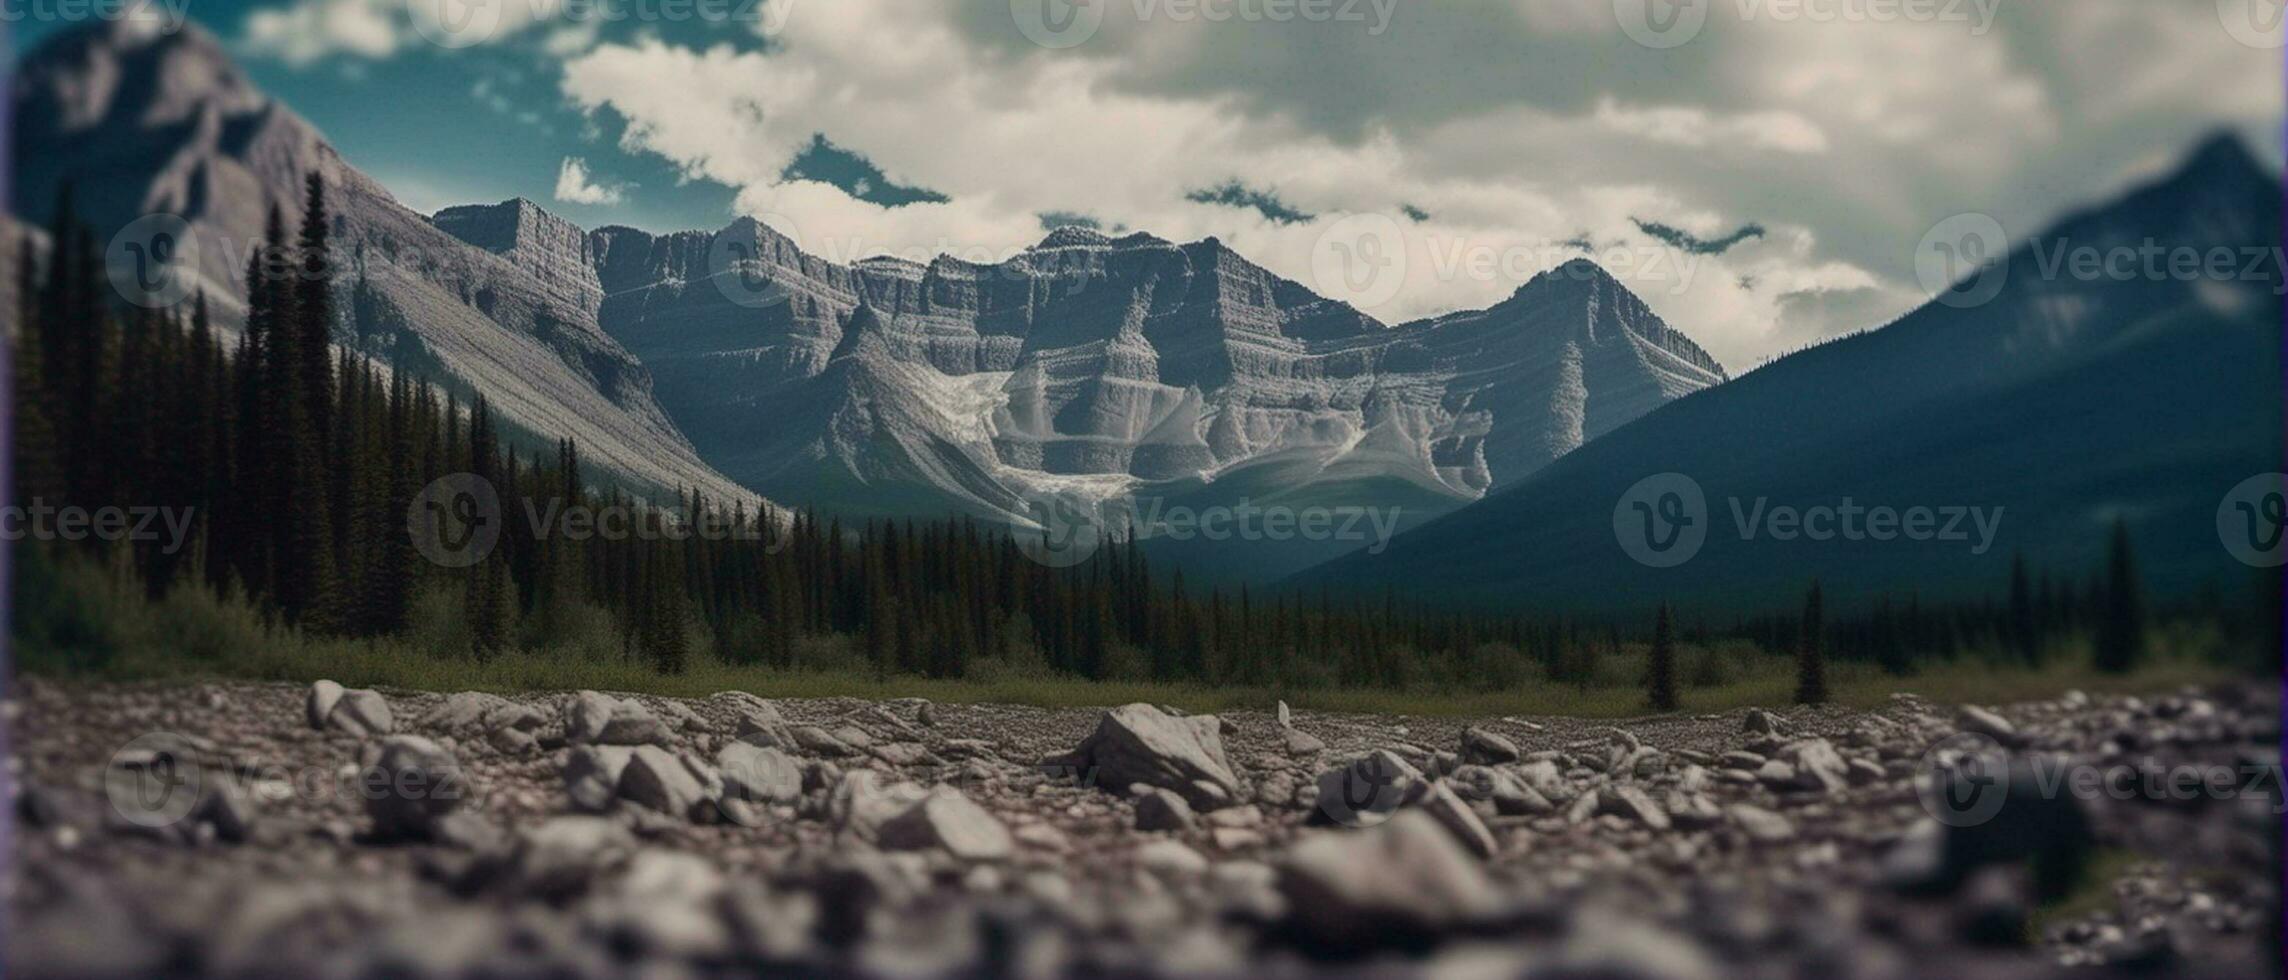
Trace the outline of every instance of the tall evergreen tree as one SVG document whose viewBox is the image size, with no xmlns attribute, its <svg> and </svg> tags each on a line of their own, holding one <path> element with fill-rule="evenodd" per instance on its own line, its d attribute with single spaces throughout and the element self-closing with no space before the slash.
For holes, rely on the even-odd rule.
<svg viewBox="0 0 2288 980">
<path fill-rule="evenodd" d="M 2131 538 L 2125 521 L 2117 517 L 2113 526 L 2109 545 L 2103 607 L 2100 618 L 2094 660 L 2099 670 L 2119 674 L 2131 672 L 2143 661 L 2147 647 L 2144 602 L 2132 552 Z"/>
<path fill-rule="evenodd" d="M 1653 710 L 1660 712 L 1674 712 L 1679 706 L 1677 686 L 1675 641 L 1670 607 L 1664 602 L 1659 608 L 1648 663 L 1647 678 L 1648 700 Z"/>
<path fill-rule="evenodd" d="M 1795 699 L 1798 704 L 1823 704 L 1829 699 L 1824 648 L 1826 631 L 1821 586 L 1814 579 L 1806 598 L 1797 641 L 1797 686 Z"/>
</svg>

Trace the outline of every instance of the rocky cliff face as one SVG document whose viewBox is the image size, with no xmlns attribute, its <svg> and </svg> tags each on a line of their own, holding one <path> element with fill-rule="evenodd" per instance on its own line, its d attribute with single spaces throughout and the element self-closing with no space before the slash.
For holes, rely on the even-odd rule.
<svg viewBox="0 0 2288 980">
<path fill-rule="evenodd" d="M 1118 238 L 1066 227 L 1006 262 L 984 266 L 944 256 L 926 266 L 884 257 L 844 266 L 809 254 L 778 232 L 744 218 L 716 235 L 655 236 L 616 227 L 589 236 L 605 291 L 602 324 L 657 373 L 662 402 L 714 464 L 771 494 L 865 512 L 904 513 L 917 505 L 1022 519 L 1029 496 L 1179 493 L 1296 495 L 1337 504 L 1380 505 L 1401 486 L 1410 506 L 1446 509 L 1533 470 L 1665 402 L 1724 380 L 1721 366 L 1593 264 L 1579 262 L 1540 276 L 1497 307 L 1392 328 L 1254 264 L 1212 239 L 1183 245 L 1141 234 Z"/>
<path fill-rule="evenodd" d="M 57 36 L 22 62 L 12 95 L 16 174 L 11 209 L 38 224 L 48 224 L 60 185 L 71 180 L 79 213 L 106 235 L 145 214 L 166 212 L 186 219 L 198 243 L 201 284 L 226 327 L 242 314 L 244 263 L 273 207 L 296 221 L 307 174 L 323 178 L 342 262 L 339 342 L 487 395 L 506 418 L 538 433 L 576 437 L 586 457 L 646 484 L 699 486 L 720 500 L 743 492 L 703 463 L 653 398 L 650 372 L 595 323 L 602 296 L 580 230 L 524 202 L 450 212 L 434 223 L 397 203 L 386 190 L 346 162 L 312 126 L 254 88 L 209 35 L 194 25 L 172 34 L 116 23 Z"/>
</svg>

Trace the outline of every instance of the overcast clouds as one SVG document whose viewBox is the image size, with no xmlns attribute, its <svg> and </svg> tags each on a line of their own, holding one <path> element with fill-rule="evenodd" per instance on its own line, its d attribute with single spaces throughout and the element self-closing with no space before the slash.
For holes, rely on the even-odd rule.
<svg viewBox="0 0 2288 980">
<path fill-rule="evenodd" d="M 2210 0 L 1932 0 L 1928 2 L 1715 0 L 1693 40 L 1665 50 L 1638 44 L 1622 28 L 1636 0 L 1513 0 L 1507 3 L 1211 2 L 1232 16 L 1210 21 L 1181 0 L 1094 0 L 1102 23 L 1071 47 L 1042 47 L 1034 9 L 1064 15 L 1063 0 L 766 0 L 765 25 L 706 34 L 564 24 L 555 2 L 504 21 L 595 125 L 573 192 L 645 194 L 613 183 L 614 158 L 664 158 L 687 177 L 736 189 L 738 210 L 786 225 L 814 250 L 844 261 L 875 252 L 993 258 L 1040 239 L 1042 213 L 1075 214 L 1180 240 L 1210 236 L 1325 293 L 1352 296 L 1389 321 L 1494 302 L 1584 238 L 1663 315 L 1737 370 L 1821 336 L 1876 325 L 1920 301 L 1911 252 L 1932 224 L 1953 213 L 1984 210 L 2020 232 L 2166 165 L 2204 131 L 2230 124 L 2269 147 L 2281 117 L 2280 51 L 2238 42 Z M 301 0 L 291 11 L 249 21 L 247 43 L 287 58 L 386 57 L 421 38 L 376 0 Z M 1324 278 L 1327 233 L 1352 212 L 1387 216 L 1405 240 L 1404 280 L 1355 293 Z M 947 201 L 883 208 L 832 184 L 781 177 L 817 134 L 870 160 L 888 180 L 945 194 Z M 1236 180 L 1310 220 L 1190 198 Z M 1664 246 L 1641 222 L 1719 241 L 1752 224 L 1765 230 L 1713 255 Z M 1903 8 L 1935 14 L 1922 22 L 1862 16 Z"/>
</svg>

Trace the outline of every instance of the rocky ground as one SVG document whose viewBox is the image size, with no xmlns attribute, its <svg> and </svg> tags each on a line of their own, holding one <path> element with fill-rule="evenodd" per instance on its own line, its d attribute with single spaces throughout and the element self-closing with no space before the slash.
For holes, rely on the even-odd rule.
<svg viewBox="0 0 2288 980">
<path fill-rule="evenodd" d="M 348 691 L 333 685 L 93 686 L 21 680 L 5 705 L 16 820 L 5 965 L 10 976 L 504 976 L 806 974 L 1239 975 L 2015 977 L 2095 965 L 2193 977 L 2278 975 L 2278 700 L 2270 691 L 2191 691 L 2139 700 L 2080 696 L 1982 711 L 1899 698 L 1879 712 L 1800 708 L 1604 723 L 1548 718 L 1435 719 L 1239 712 L 1208 719 L 1138 704 L 1110 711 L 720 695 L 700 701 L 567 693 L 520 696 Z"/>
</svg>

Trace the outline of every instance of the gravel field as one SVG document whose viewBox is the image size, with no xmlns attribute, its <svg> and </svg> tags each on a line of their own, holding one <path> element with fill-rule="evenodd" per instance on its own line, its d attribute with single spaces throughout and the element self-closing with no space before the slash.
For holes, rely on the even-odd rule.
<svg viewBox="0 0 2288 980">
<path fill-rule="evenodd" d="M 575 692 L 500 697 L 286 685 L 143 686 L 20 680 L 5 704 L 15 821 L 5 968 L 11 976 L 474 976 L 947 975 L 1279 975 L 2004 977 L 2104 968 L 2193 978 L 2279 975 L 2278 695 L 2246 688 L 1965 708 L 1900 697 L 1878 712 L 1799 708 L 1602 723 L 1559 718 L 1438 719 L 1246 712 L 1194 718 L 1145 704 L 1098 710 L 719 695 L 699 701 Z"/>
</svg>

